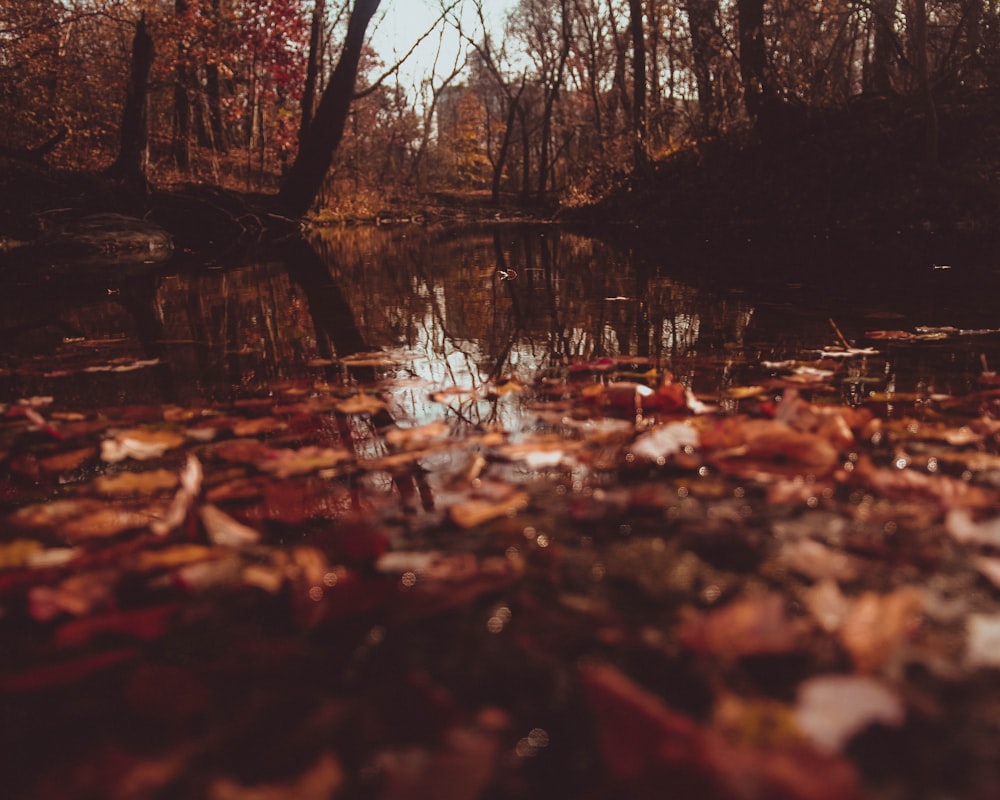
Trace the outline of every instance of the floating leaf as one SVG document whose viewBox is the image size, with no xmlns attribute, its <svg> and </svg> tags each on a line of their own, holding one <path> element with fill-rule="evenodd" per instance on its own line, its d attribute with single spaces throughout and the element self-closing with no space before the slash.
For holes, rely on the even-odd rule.
<svg viewBox="0 0 1000 800">
<path fill-rule="evenodd" d="M 447 424 L 442 419 L 427 424 L 410 428 L 393 428 L 387 431 L 385 435 L 386 441 L 392 446 L 399 449 L 408 448 L 421 448 L 449 434 L 450 430 Z"/>
<path fill-rule="evenodd" d="M 346 460 L 352 459 L 353 455 L 344 448 L 324 448 L 316 446 L 309 446 L 299 449 L 287 449 L 283 448 L 270 450 L 261 458 L 253 462 L 258 469 L 279 478 L 286 478 L 336 466 Z"/>
<path fill-rule="evenodd" d="M 273 417 L 260 417 L 262 418 L 239 420 L 233 420 L 230 426 L 233 435 L 239 437 L 259 435 L 287 429 L 288 425 L 284 422 Z"/>
<path fill-rule="evenodd" d="M 43 545 L 38 541 L 26 539 L 15 539 L 12 541 L 0 544 L 0 569 L 7 569 L 21 567 L 29 563 L 35 557 L 44 550 Z"/>
<path fill-rule="evenodd" d="M 178 476 L 172 471 L 161 469 L 141 472 L 125 472 L 112 475 L 101 476 L 94 481 L 94 488 L 99 494 L 118 496 L 151 494 L 174 489 L 178 484 Z"/>
<path fill-rule="evenodd" d="M 524 509 L 529 504 L 530 496 L 527 492 L 511 490 L 507 496 L 499 499 L 473 499 L 452 505 L 449 509 L 449 514 L 453 522 L 463 528 L 472 528 L 496 518 L 511 515 Z"/>
<path fill-rule="evenodd" d="M 185 436 L 172 431 L 137 428 L 119 432 L 101 442 L 101 456 L 104 461 L 115 463 L 131 458 L 137 460 L 147 460 L 160 457 L 166 452 L 184 444 Z"/>
<path fill-rule="evenodd" d="M 691 426 L 682 422 L 675 422 L 656 427 L 638 436 L 630 448 L 632 454 L 639 458 L 656 462 L 661 462 L 668 457 L 675 455 L 689 448 L 697 448 L 701 442 L 698 432 Z"/>
<path fill-rule="evenodd" d="M 384 410 L 386 406 L 384 402 L 377 398 L 364 392 L 359 393 L 334 405 L 337 412 L 345 415 L 362 414 L 374 415 Z"/>
</svg>

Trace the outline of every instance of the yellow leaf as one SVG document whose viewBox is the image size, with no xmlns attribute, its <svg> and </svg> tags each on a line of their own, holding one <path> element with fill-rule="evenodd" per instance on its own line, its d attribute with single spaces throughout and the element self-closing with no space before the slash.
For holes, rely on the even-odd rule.
<svg viewBox="0 0 1000 800">
<path fill-rule="evenodd" d="M 165 452 L 180 446 L 185 442 L 185 437 L 178 433 L 171 431 L 140 429 L 121 431 L 101 443 L 101 456 L 104 461 L 116 463 L 126 459 L 147 460 L 162 456 Z"/>
<path fill-rule="evenodd" d="M 448 510 L 453 521 L 462 528 L 471 528 L 493 519 L 513 514 L 521 510 L 527 506 L 530 498 L 527 492 L 515 492 L 508 497 L 499 501 L 480 499 L 474 499 L 454 505 Z"/>
<path fill-rule="evenodd" d="M 177 473 L 164 469 L 143 472 L 126 472 L 115 475 L 101 476 L 94 481 L 95 490 L 101 494 L 114 496 L 152 494 L 157 492 L 171 490 L 175 488 L 178 482 Z"/>
<path fill-rule="evenodd" d="M 43 550 L 43 546 L 35 540 L 21 539 L 16 539 L 0 546 L 0 569 L 7 569 L 21 567 L 25 565 L 36 555 Z"/>
<path fill-rule="evenodd" d="M 371 414 L 377 413 L 385 408 L 385 404 L 377 398 L 362 392 L 335 405 L 335 410 L 340 413 L 346 415 L 366 413 Z"/>
</svg>

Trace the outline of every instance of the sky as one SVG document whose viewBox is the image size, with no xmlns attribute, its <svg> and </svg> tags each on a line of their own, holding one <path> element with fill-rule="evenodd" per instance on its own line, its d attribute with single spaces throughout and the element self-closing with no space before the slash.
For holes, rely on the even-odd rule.
<svg viewBox="0 0 1000 800">
<path fill-rule="evenodd" d="M 394 61 L 394 53 L 400 58 L 432 26 L 441 13 L 441 0 L 384 0 L 370 30 L 370 43 L 388 64 Z M 400 82 L 405 85 L 416 84 L 431 70 L 440 39 L 436 32 L 426 39 L 400 71 Z M 454 66 L 456 56 L 466 49 L 456 31 L 448 25 L 445 30 L 437 71 L 438 75 L 449 75 Z M 494 30 L 500 30 L 505 16 L 517 0 L 482 0 Z M 470 25 L 476 20 L 470 5 L 466 18 Z"/>
</svg>

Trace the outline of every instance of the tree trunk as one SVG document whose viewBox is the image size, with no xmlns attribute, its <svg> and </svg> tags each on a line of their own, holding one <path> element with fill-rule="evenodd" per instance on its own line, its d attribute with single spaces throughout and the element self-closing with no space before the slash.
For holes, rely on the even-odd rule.
<svg viewBox="0 0 1000 800">
<path fill-rule="evenodd" d="M 146 27 L 144 14 L 137 24 L 132 46 L 132 59 L 130 77 L 127 87 L 120 136 L 120 147 L 116 160 L 107 170 L 108 175 L 116 178 L 145 192 L 148 188 L 146 174 L 148 159 L 148 99 L 149 77 L 154 58 L 154 43 Z"/>
<path fill-rule="evenodd" d="M 205 74 L 206 84 L 205 89 L 208 106 L 209 125 L 212 136 L 214 149 L 218 152 L 227 152 L 229 144 L 224 122 L 221 99 L 221 79 L 219 65 L 213 61 L 205 65 Z M 212 8 L 216 27 L 221 25 L 220 0 L 212 0 Z"/>
<path fill-rule="evenodd" d="M 895 33 L 895 19 L 898 0 L 873 0 L 872 9 L 874 24 L 874 46 L 871 67 L 871 89 L 878 95 L 890 95 L 893 91 L 893 82 L 892 78 L 893 66 L 896 61 L 898 44 Z"/>
<path fill-rule="evenodd" d="M 526 87 L 526 77 L 522 82 L 520 89 L 515 95 L 508 96 L 508 108 L 505 123 L 505 127 L 498 156 L 493 166 L 493 171 L 491 187 L 491 200 L 494 205 L 499 204 L 502 178 L 508 155 L 513 132 L 514 124 L 521 95 Z"/>
<path fill-rule="evenodd" d="M 630 25 L 633 47 L 633 107 L 632 124 L 634 169 L 638 171 L 644 170 L 648 164 L 647 137 L 646 102 L 647 89 L 645 31 L 642 0 L 629 0 Z"/>
<path fill-rule="evenodd" d="M 714 132 L 717 121 L 716 95 L 712 77 L 712 66 L 718 55 L 718 44 L 720 40 L 718 34 L 719 0 L 686 0 L 685 7 L 687 15 L 692 48 L 693 70 L 695 78 L 699 105 L 698 134 L 708 135 Z"/>
<path fill-rule="evenodd" d="M 358 68 L 368 24 L 379 6 L 380 0 L 356 0 L 349 19 L 347 32 L 342 52 L 329 83 L 323 92 L 314 117 L 300 143 L 296 159 L 282 182 L 278 198 L 279 208 L 291 217 L 301 217 L 307 213 L 318 195 L 335 153 L 340 144 L 353 97 Z"/>
<path fill-rule="evenodd" d="M 939 123 L 930 80 L 930 73 L 927 34 L 927 17 L 926 0 L 909 0 L 906 8 L 912 58 L 917 74 L 917 80 L 925 117 L 925 160 L 928 167 L 934 170 L 939 164 Z"/>
<path fill-rule="evenodd" d="M 764 19 L 764 0 L 737 0 L 739 35 L 739 62 L 741 79 L 744 95 L 744 105 L 749 116 L 756 122 L 758 129 L 767 129 L 767 115 L 772 97 L 772 90 L 767 73 L 767 54 L 763 29 Z"/>
<path fill-rule="evenodd" d="M 191 107 L 188 89 L 190 84 L 187 60 L 187 48 L 182 44 L 178 44 L 175 70 L 175 79 L 173 91 L 174 111 L 171 152 L 174 164 L 179 170 L 186 171 L 190 166 Z M 175 0 L 175 15 L 180 25 L 188 25 L 189 7 L 189 0 Z"/>
<path fill-rule="evenodd" d="M 319 76 L 325 11 L 325 0 L 315 0 L 310 32 L 310 37 L 306 77 L 301 106 L 301 115 L 299 135 L 300 142 L 304 139 L 306 131 L 312 120 Z"/>
</svg>

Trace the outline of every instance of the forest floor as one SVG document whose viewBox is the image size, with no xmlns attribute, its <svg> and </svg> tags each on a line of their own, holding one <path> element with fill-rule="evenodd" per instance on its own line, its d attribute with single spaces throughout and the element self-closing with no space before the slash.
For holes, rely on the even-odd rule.
<svg viewBox="0 0 1000 800">
<path fill-rule="evenodd" d="M 1000 421 L 995 320 L 980 328 L 972 314 L 914 328 L 896 315 L 868 316 L 859 347 L 750 341 L 714 357 L 694 351 L 684 369 L 727 381 L 702 397 L 650 360 L 629 357 L 564 364 L 530 382 L 493 380 L 477 394 L 459 385 L 426 386 L 437 415 L 421 423 L 387 390 L 401 366 L 379 352 L 309 361 L 309 374 L 232 402 L 182 405 L 81 403 L 65 392 L 20 391 L 77 376 L 114 376 L 147 384 L 160 359 L 121 357 L 122 339 L 58 339 L 76 357 L 12 353 L 0 366 L 9 387 L 0 406 L 0 748 L 17 769 L 0 770 L 6 795 L 17 800 L 174 797 L 374 800 L 663 797 L 721 800 L 984 800 L 1000 796 L 1000 696 Z M 700 226 L 837 227 L 995 230 L 993 133 L 1000 129 L 989 108 L 941 106 L 944 179 L 919 172 L 920 127 L 826 127 L 785 147 L 725 144 L 675 157 L 606 201 L 600 217 L 666 230 L 669 220 Z M 46 210 L 129 211 L 128 200 L 90 177 L 38 169 L 0 180 L 0 239 Z M 232 200 L 207 188 L 168 209 L 189 215 L 196 202 Z M 992 321 L 991 292 L 968 295 Z M 819 344 L 845 338 L 832 319 Z"/>
</svg>

